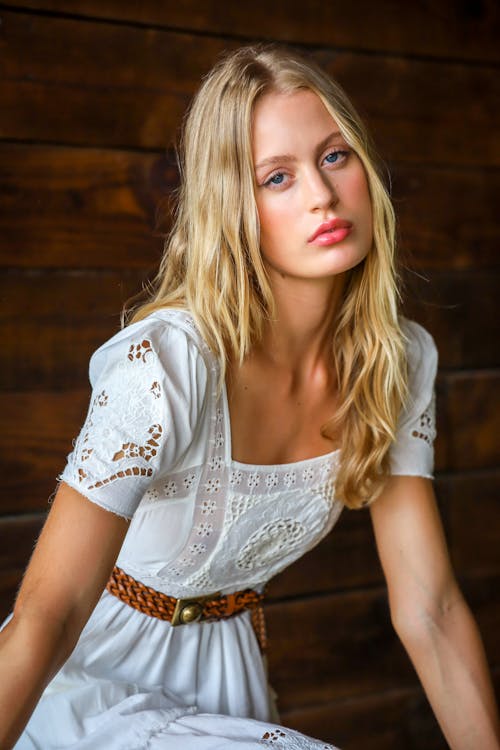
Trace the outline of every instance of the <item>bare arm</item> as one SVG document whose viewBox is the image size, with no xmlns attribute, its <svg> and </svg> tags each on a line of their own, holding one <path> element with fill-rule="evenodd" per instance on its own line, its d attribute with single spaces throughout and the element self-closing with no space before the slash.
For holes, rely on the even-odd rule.
<svg viewBox="0 0 500 750">
<path fill-rule="evenodd" d="M 431 482 L 421 477 L 392 476 L 383 494 L 370 508 L 378 550 L 388 586 L 392 622 L 415 667 L 442 730 L 452 750 L 496 750 L 500 747 L 497 710 L 483 646 L 477 626 L 456 582 L 452 569 Z"/>
<path fill-rule="evenodd" d="M 128 526 L 128 521 L 97 506 L 63 483 L 59 488 L 51 510 L 27 570 L 15 605 L 13 618 L 0 634 L 0 749 L 5 750 L 13 745 L 22 731 L 46 685 L 69 656 L 106 583 L 119 551 Z"/>
</svg>

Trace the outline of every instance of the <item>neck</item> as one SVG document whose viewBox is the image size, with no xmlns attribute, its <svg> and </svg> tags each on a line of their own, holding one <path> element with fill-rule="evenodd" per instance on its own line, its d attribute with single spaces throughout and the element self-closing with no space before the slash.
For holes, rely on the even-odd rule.
<svg viewBox="0 0 500 750">
<path fill-rule="evenodd" d="M 324 279 L 312 281 L 279 276 L 272 279 L 273 292 L 276 304 L 276 318 L 267 323 L 262 340 L 258 348 L 258 352 L 276 365 L 306 377 L 313 371 L 326 364 L 330 370 L 331 360 L 331 343 L 346 278 L 345 273 L 330 279 Z"/>
</svg>

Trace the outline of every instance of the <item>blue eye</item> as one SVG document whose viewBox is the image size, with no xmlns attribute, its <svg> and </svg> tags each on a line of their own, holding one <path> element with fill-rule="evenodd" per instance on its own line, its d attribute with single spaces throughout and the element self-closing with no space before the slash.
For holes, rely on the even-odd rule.
<svg viewBox="0 0 500 750">
<path fill-rule="evenodd" d="M 284 174 L 282 173 L 275 173 L 267 182 L 275 185 L 279 185 L 283 183 L 284 178 Z"/>
<path fill-rule="evenodd" d="M 347 158 L 349 152 L 345 150 L 338 150 L 329 153 L 326 155 L 324 160 L 327 164 L 331 164 L 333 165 L 339 163 L 343 161 Z"/>
</svg>

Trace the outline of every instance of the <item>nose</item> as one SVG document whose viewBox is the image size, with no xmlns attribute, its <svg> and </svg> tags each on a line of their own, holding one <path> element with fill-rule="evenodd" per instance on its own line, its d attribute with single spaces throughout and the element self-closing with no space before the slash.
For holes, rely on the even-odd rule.
<svg viewBox="0 0 500 750">
<path fill-rule="evenodd" d="M 338 195 L 335 187 L 328 176 L 321 170 L 314 168 L 307 173 L 305 181 L 305 188 L 307 191 L 307 200 L 311 211 L 322 210 L 334 206 L 338 201 Z"/>
</svg>

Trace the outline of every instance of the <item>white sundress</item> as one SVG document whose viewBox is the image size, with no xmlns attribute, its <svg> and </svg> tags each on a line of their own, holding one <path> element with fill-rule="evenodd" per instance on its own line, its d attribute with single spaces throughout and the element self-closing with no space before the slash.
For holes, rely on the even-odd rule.
<svg viewBox="0 0 500 750">
<path fill-rule="evenodd" d="M 100 506 L 132 520 L 116 564 L 136 579 L 161 592 L 183 598 L 219 592 L 229 593 L 248 588 L 261 590 L 269 579 L 311 549 L 332 529 L 343 507 L 331 496 L 339 452 L 284 465 L 246 465 L 232 460 L 229 411 L 225 389 L 218 397 L 218 364 L 186 311 L 164 309 L 124 329 L 97 350 L 90 362 L 90 377 L 93 390 L 88 416 L 60 479 Z M 15 750 L 146 750 L 204 750 L 238 748 L 312 749 L 333 747 L 276 724 L 277 714 L 248 610 L 227 620 L 176 626 L 137 611 L 104 591 L 70 658 L 47 687 Z M 434 385 L 438 355 L 431 336 L 417 323 L 404 321 L 408 344 L 411 401 L 400 419 L 397 439 L 391 450 L 392 473 L 433 477 Z"/>
</svg>

